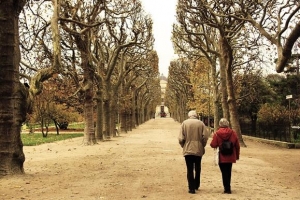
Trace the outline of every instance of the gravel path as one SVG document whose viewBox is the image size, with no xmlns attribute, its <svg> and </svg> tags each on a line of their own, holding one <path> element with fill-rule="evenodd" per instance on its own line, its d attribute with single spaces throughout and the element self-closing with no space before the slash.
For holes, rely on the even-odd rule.
<svg viewBox="0 0 300 200">
<path fill-rule="evenodd" d="M 269 145 L 245 140 L 248 148 L 241 148 L 240 160 L 233 165 L 232 184 L 232 194 L 222 194 L 223 190 L 221 180 L 221 174 L 218 167 L 213 165 L 213 150 L 209 145 L 211 139 L 209 139 L 205 154 L 202 160 L 201 189 L 194 194 L 188 194 L 185 163 L 181 152 L 181 148 L 177 140 L 180 124 L 169 117 L 153 119 L 138 127 L 131 132 L 123 133 L 119 136 L 92 146 L 83 146 L 83 138 L 78 138 L 32 147 L 23 147 L 26 156 L 25 169 L 26 174 L 22 176 L 0 178 L 0 199 L 7 200 L 7 199 L 46 200 L 50 199 L 57 200 L 63 199 L 90 200 L 105 199 L 109 200 L 122 199 L 176 200 L 197 199 L 209 200 L 213 199 L 244 200 L 259 200 L 266 199 L 277 200 L 287 199 L 292 200 L 300 199 L 300 149 L 284 149 Z"/>
</svg>

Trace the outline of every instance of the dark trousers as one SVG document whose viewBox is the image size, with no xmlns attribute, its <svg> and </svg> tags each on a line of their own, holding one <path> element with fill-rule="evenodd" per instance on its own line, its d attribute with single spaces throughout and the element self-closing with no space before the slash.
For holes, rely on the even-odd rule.
<svg viewBox="0 0 300 200">
<path fill-rule="evenodd" d="M 185 155 L 185 159 L 187 170 L 187 174 L 188 186 L 190 190 L 198 189 L 200 186 L 200 181 L 201 165 L 201 161 L 202 157 L 198 156 L 191 155 L 187 155 L 186 157 Z"/>
<path fill-rule="evenodd" d="M 222 175 L 222 179 L 224 188 L 224 191 L 229 192 L 227 191 L 231 191 L 231 175 L 232 167 L 232 163 L 219 163 L 219 167 L 221 171 Z"/>
</svg>

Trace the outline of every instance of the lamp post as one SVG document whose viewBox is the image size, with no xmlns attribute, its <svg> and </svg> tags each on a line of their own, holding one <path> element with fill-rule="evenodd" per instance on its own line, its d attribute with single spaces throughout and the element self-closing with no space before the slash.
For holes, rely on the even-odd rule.
<svg viewBox="0 0 300 200">
<path fill-rule="evenodd" d="M 290 100 L 294 97 L 292 95 L 288 95 L 287 94 L 286 99 L 288 99 L 289 103 L 289 109 L 288 107 L 289 111 L 289 132 L 290 140 L 292 141 L 291 129 L 291 125 L 290 112 L 291 111 L 290 104 Z"/>
<path fill-rule="evenodd" d="M 294 98 L 291 96 L 293 95 L 288 95 L 287 94 L 286 99 L 288 99 L 289 103 L 289 108 L 288 106 L 289 110 L 289 123 L 290 121 L 290 99 Z"/>
</svg>

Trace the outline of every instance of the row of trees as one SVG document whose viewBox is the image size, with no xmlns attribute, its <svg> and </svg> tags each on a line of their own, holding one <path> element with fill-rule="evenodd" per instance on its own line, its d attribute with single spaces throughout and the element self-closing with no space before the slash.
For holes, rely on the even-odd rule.
<svg viewBox="0 0 300 200">
<path fill-rule="evenodd" d="M 235 85 L 237 78 L 237 74 L 247 74 L 262 70 L 267 58 L 273 62 L 277 56 L 276 65 L 276 72 L 282 72 L 288 63 L 292 53 L 292 48 L 297 40 L 300 36 L 300 20 L 299 18 L 300 2 L 295 0 L 278 1 L 274 0 L 259 1 L 255 0 L 249 1 L 213 0 L 207 1 L 203 0 L 199 1 L 193 0 L 179 0 L 177 7 L 177 22 L 173 26 L 173 35 L 172 39 L 176 52 L 180 55 L 179 59 L 170 64 L 168 86 L 166 93 L 166 103 L 179 121 L 186 117 L 186 110 L 195 109 L 199 112 L 204 114 L 208 114 L 206 110 L 210 111 L 210 105 L 213 109 L 214 127 L 218 127 L 218 119 L 222 116 L 230 119 L 231 126 L 238 134 L 241 144 L 245 146 L 242 138 L 239 120 L 237 92 L 239 88 Z M 180 70 L 185 76 L 180 78 L 178 75 Z M 196 91 L 203 90 L 200 96 Z M 195 75 L 196 71 L 200 75 Z"/>
<path fill-rule="evenodd" d="M 34 101 L 39 94 L 52 99 L 66 107 L 73 107 L 83 115 L 85 126 L 84 135 L 86 145 L 94 144 L 99 140 L 108 139 L 113 136 L 118 116 L 125 131 L 130 130 L 151 117 L 160 100 L 160 93 L 158 65 L 158 57 L 153 48 L 152 20 L 143 10 L 140 2 L 136 0 L 64 1 L 59 0 L 45 1 L 18 1 L 18 5 L 10 1 L 6 1 L 0 5 L 2 19 L 8 19 L 8 21 L 1 21 L 2 25 L 10 28 L 0 34 L 0 39 L 2 47 L 1 53 L 7 62 L 0 62 L 7 68 L 1 67 L 1 73 L 5 79 L 0 79 L 1 90 L 0 95 L 1 108 L 0 119 L 0 174 L 3 175 L 24 172 L 23 165 L 25 158 L 20 137 L 20 127 L 25 120 L 26 115 L 38 101 Z M 3 47 L 11 46 L 10 52 L 4 52 Z M 30 86 L 28 88 L 21 84 L 19 79 Z M 43 90 L 43 85 L 47 86 L 47 92 Z M 49 116 L 56 120 L 55 116 Z M 48 91 L 52 91 L 50 96 Z M 47 106 L 52 106 L 51 102 Z"/>
</svg>

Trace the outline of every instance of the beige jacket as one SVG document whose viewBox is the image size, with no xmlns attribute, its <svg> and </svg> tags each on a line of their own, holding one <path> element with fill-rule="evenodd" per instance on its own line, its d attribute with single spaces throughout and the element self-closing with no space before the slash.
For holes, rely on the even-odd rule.
<svg viewBox="0 0 300 200">
<path fill-rule="evenodd" d="M 180 132 L 178 137 L 179 143 L 183 149 L 183 156 L 190 155 L 203 156 L 205 152 L 205 148 L 208 138 L 208 132 L 206 127 L 204 123 L 201 121 L 195 118 L 190 118 L 182 122 Z"/>
</svg>

